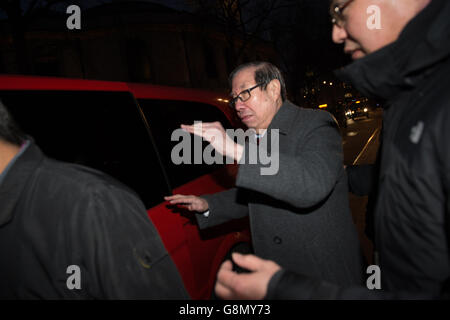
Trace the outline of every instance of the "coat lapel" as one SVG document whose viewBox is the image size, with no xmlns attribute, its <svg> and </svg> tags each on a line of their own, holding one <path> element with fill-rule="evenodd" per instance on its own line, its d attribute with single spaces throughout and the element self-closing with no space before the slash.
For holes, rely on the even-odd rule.
<svg viewBox="0 0 450 320">
<path fill-rule="evenodd" d="M 270 149 L 271 130 L 275 129 L 279 130 L 279 152 L 285 153 L 288 152 L 289 144 L 284 142 L 288 139 L 290 132 L 294 126 L 299 113 L 300 108 L 294 105 L 290 102 L 286 100 L 273 119 L 271 123 L 268 128 L 267 134 L 269 141 L 267 145 Z"/>
</svg>

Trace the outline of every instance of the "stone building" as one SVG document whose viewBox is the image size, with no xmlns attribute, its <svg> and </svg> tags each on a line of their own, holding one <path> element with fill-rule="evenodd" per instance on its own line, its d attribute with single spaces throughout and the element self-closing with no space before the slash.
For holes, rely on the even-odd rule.
<svg viewBox="0 0 450 320">
<path fill-rule="evenodd" d="M 220 25 L 202 20 L 194 14 L 182 11 L 177 11 L 157 4 L 137 2 L 118 2 L 101 5 L 81 12 L 81 30 L 68 30 L 66 24 L 69 14 L 52 12 L 42 12 L 28 25 L 24 35 L 29 69 L 28 73 L 34 75 L 150 83 L 154 84 L 201 88 L 223 91 L 228 87 L 227 79 L 229 73 L 235 66 L 230 57 L 230 50 L 223 29 Z M 19 72 L 16 49 L 10 24 L 5 18 L 0 24 L 0 73 L 14 74 Z M 250 44 L 238 63 L 251 60 L 266 60 L 277 63 L 275 51 L 270 43 L 257 39 Z M 235 37 L 236 45 L 241 45 L 241 38 Z"/>
</svg>

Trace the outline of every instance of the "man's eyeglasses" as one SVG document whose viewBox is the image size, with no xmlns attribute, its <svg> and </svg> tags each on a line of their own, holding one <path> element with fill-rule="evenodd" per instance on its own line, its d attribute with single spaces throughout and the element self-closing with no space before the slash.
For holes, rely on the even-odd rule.
<svg viewBox="0 0 450 320">
<path fill-rule="evenodd" d="M 229 103 L 230 107 L 234 109 L 237 99 L 238 99 L 242 102 L 244 102 L 250 99 L 251 95 L 251 91 L 256 88 L 262 85 L 264 85 L 264 83 L 260 83 L 256 85 L 239 93 L 236 97 L 232 98 Z"/>
<path fill-rule="evenodd" d="M 342 28 L 345 21 L 343 14 L 344 10 L 355 0 L 349 0 L 343 4 L 336 4 L 331 6 L 330 9 L 330 14 L 332 18 L 331 20 L 332 24 Z"/>
</svg>

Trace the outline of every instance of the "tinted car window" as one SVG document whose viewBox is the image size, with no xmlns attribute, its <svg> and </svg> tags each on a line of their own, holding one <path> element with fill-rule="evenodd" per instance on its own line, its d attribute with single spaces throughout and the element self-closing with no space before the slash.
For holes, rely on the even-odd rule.
<svg viewBox="0 0 450 320">
<path fill-rule="evenodd" d="M 156 155 L 143 120 L 131 94 L 123 92 L 84 92 L 74 91 L 68 92 L 10 91 L 0 93 L 0 97 L 5 105 L 9 108 L 14 117 L 24 131 L 31 136 L 47 156 L 63 161 L 76 163 L 97 169 L 111 175 L 137 192 L 145 204 L 149 208 L 163 201 L 163 195 L 168 195 L 169 191 Z"/>
<path fill-rule="evenodd" d="M 140 99 L 139 103 L 150 125 L 157 146 L 163 162 L 166 167 L 171 185 L 174 188 L 179 186 L 202 175 L 207 174 L 224 166 L 220 164 L 207 164 L 202 161 L 202 164 L 194 164 L 194 139 L 202 139 L 191 135 L 191 152 L 192 158 L 191 164 L 174 164 L 171 158 L 172 149 L 182 141 L 171 141 L 172 131 L 179 129 L 181 124 L 192 124 L 196 121 L 209 122 L 217 121 L 221 122 L 225 129 L 231 129 L 232 127 L 225 115 L 216 107 L 211 105 L 192 102 L 180 101 L 160 100 Z M 203 150 L 210 143 L 204 142 L 200 142 Z M 222 163 L 226 162 L 222 156 Z"/>
</svg>

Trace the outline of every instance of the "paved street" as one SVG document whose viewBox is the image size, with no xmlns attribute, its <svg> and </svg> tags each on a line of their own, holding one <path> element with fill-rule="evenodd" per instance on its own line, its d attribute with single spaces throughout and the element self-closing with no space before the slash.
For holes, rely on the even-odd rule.
<svg viewBox="0 0 450 320">
<path fill-rule="evenodd" d="M 355 120 L 347 120 L 347 128 L 343 130 L 344 163 L 347 165 L 372 163 L 375 159 L 378 148 L 378 136 L 382 118 L 382 111 L 378 109 L 375 111 L 370 113 L 370 119 L 360 118 Z M 368 145 L 366 144 L 371 137 L 372 139 Z M 363 153 L 364 146 L 366 148 Z"/>
<path fill-rule="evenodd" d="M 344 160 L 345 165 L 369 164 L 374 162 L 375 160 L 379 145 L 379 135 L 381 127 L 382 115 L 381 109 L 370 113 L 370 119 L 363 118 L 354 120 L 348 120 L 346 129 L 343 129 L 343 138 Z M 350 205 L 354 221 L 357 226 L 359 236 L 364 253 L 369 264 L 372 264 L 372 255 L 373 247 L 371 241 L 364 235 L 365 219 L 365 210 L 367 202 L 367 197 L 359 197 L 349 193 Z"/>
</svg>

